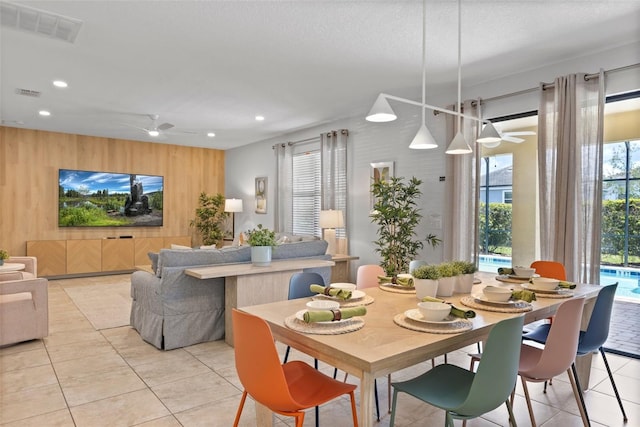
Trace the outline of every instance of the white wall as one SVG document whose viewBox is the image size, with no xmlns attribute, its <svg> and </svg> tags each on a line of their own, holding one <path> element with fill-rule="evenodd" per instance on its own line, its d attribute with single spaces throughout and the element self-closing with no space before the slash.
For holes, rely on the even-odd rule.
<svg viewBox="0 0 640 427">
<path fill-rule="evenodd" d="M 323 132 L 345 128 L 349 130 L 348 172 L 349 176 L 348 214 L 347 221 L 350 239 L 350 254 L 361 257 L 356 265 L 380 262 L 372 243 L 376 236 L 376 227 L 368 219 L 369 205 L 370 162 L 393 161 L 395 165 L 395 175 L 407 178 L 414 176 L 423 180 L 421 204 L 423 219 L 418 231 L 421 238 L 432 232 L 444 240 L 442 225 L 446 212 L 447 199 L 444 182 L 438 180 L 443 175 L 447 179 L 445 147 L 445 120 L 443 115 L 427 114 L 427 125 L 440 145 L 436 150 L 410 150 L 408 146 L 420 123 L 420 109 L 409 105 L 394 103 L 393 107 L 398 117 L 395 122 L 375 124 L 365 121 L 363 117 L 352 117 L 277 138 L 225 151 L 225 190 L 227 197 L 239 197 L 244 199 L 244 212 L 236 215 L 236 231 L 249 229 L 259 223 L 270 227 L 274 226 L 275 155 L 271 147 L 277 143 L 299 140 L 317 136 Z M 578 72 L 595 73 L 601 68 L 608 70 L 640 62 L 640 43 L 622 47 L 593 56 L 580 58 L 467 88 L 463 88 L 463 99 L 492 97 L 535 87 L 541 82 L 551 82 L 557 76 Z M 488 102 L 484 107 L 485 117 L 493 117 L 537 109 L 537 94 L 533 92 L 525 95 Z M 640 89 L 640 67 L 629 70 L 607 74 L 607 93 L 612 94 Z M 268 176 L 268 213 L 263 215 L 253 213 L 254 179 L 259 176 Z M 436 90 L 428 90 L 427 103 L 442 106 L 456 102 L 456 90 L 453 86 L 436 94 Z M 424 249 L 421 257 L 431 262 L 442 261 L 442 245 L 435 250 L 428 246 Z M 420 99 L 420 87 L 416 88 L 415 100 Z"/>
</svg>

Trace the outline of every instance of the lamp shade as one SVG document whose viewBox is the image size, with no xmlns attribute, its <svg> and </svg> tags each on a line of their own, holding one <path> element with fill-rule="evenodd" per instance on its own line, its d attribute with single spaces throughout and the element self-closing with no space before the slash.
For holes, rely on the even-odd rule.
<svg viewBox="0 0 640 427">
<path fill-rule="evenodd" d="M 243 210 L 243 203 L 242 199 L 226 199 L 225 202 L 225 206 L 224 211 L 227 212 L 242 212 Z"/>
<path fill-rule="evenodd" d="M 437 148 L 438 145 L 431 133 L 428 129 L 424 123 L 420 127 L 417 134 L 412 141 L 409 147 L 411 149 L 430 149 Z"/>
<path fill-rule="evenodd" d="M 340 210 L 321 210 L 319 218 L 319 224 L 321 228 L 339 228 L 344 226 L 343 212 Z"/>
<path fill-rule="evenodd" d="M 484 127 L 477 141 L 479 143 L 493 143 L 500 142 L 502 138 L 493 124 L 489 122 Z"/>
<path fill-rule="evenodd" d="M 459 131 L 449 145 L 445 153 L 450 154 L 467 154 L 472 152 L 472 150 L 466 141 L 461 131 Z"/>
<path fill-rule="evenodd" d="M 392 121 L 397 119 L 397 117 L 387 100 L 381 93 L 377 98 L 371 109 L 367 115 L 365 120 L 372 122 L 385 122 Z"/>
</svg>

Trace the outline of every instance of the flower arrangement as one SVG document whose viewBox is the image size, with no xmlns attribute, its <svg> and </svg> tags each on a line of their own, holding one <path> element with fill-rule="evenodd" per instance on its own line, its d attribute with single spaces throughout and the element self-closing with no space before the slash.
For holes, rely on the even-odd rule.
<svg viewBox="0 0 640 427">
<path fill-rule="evenodd" d="M 251 246 L 272 246 L 272 247 L 277 245 L 275 234 L 275 232 L 267 228 L 264 228 L 262 224 L 258 224 L 257 228 L 247 231 L 248 238 L 247 239 L 247 243 Z"/>
</svg>

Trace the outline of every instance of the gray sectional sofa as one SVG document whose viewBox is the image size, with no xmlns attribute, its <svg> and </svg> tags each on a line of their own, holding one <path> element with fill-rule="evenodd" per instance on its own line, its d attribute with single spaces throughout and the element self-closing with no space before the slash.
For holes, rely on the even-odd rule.
<svg viewBox="0 0 640 427">
<path fill-rule="evenodd" d="M 193 267 L 221 264 L 250 263 L 250 246 L 240 246 L 217 249 L 163 249 L 157 254 L 150 253 L 153 273 L 146 271 L 135 271 L 131 277 L 132 306 L 130 320 L 131 324 L 140 334 L 143 339 L 158 348 L 167 350 L 224 338 L 225 325 L 224 320 L 225 303 L 224 298 L 224 278 L 202 280 L 185 275 L 185 269 Z M 273 260 L 296 258 L 331 259 L 331 255 L 326 255 L 327 241 L 314 239 L 281 244 L 275 247 L 272 256 Z M 331 267 L 321 267 L 307 270 L 320 273 L 325 280 L 325 284 L 330 282 Z M 288 282 L 282 285 L 288 288 Z"/>
</svg>

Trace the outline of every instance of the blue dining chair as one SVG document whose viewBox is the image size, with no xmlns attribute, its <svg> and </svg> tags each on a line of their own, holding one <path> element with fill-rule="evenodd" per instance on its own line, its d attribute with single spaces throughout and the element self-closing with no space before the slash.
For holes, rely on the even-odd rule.
<svg viewBox="0 0 640 427">
<path fill-rule="evenodd" d="M 514 388 L 518 372 L 524 316 L 520 315 L 499 322 L 491 329 L 476 373 L 458 366 L 444 363 L 413 379 L 403 382 L 391 383 L 394 388 L 390 426 L 394 426 L 398 392 L 404 392 L 434 406 L 445 410 L 445 426 L 454 427 L 453 419 L 465 420 L 475 418 L 496 408 L 504 403 L 508 410 L 510 424 L 516 425 L 509 397 Z"/>
<path fill-rule="evenodd" d="M 604 351 L 603 346 L 608 337 L 612 309 L 614 298 L 618 283 L 614 283 L 603 287 L 599 292 L 586 330 L 580 332 L 577 351 L 577 355 L 581 356 L 592 352 L 599 351 L 602 357 L 625 423 L 628 419 Z M 545 324 L 523 335 L 523 339 L 545 344 L 548 336 L 551 325 Z M 575 375 L 575 363 L 571 366 Z"/>
</svg>

